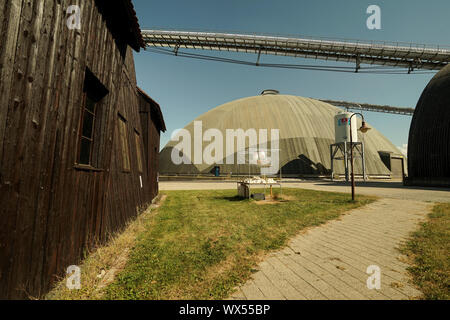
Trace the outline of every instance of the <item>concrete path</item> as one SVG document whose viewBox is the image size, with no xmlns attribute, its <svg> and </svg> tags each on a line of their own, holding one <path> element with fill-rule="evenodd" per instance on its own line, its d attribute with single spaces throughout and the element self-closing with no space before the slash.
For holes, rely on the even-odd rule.
<svg viewBox="0 0 450 320">
<path fill-rule="evenodd" d="M 378 181 L 362 182 L 358 181 L 356 188 L 357 194 L 373 195 L 383 198 L 389 198 L 437 202 L 450 202 L 450 189 L 438 188 L 404 187 L 401 182 Z M 226 189 L 237 189 L 236 182 L 216 181 L 165 181 L 160 183 L 160 190 L 203 190 Z M 283 188 L 299 188 L 324 191 L 348 193 L 351 191 L 349 183 L 341 182 L 333 182 L 325 180 L 307 180 L 303 181 L 296 179 L 288 179 L 283 182 Z"/>
<path fill-rule="evenodd" d="M 450 189 L 446 188 L 413 187 L 405 187 L 401 182 L 379 181 L 370 181 L 366 182 L 358 181 L 356 184 L 356 190 L 357 194 L 372 195 L 383 198 L 389 198 L 435 202 L 450 202 Z M 290 188 L 301 188 L 322 191 L 339 192 L 348 193 L 351 191 L 350 184 L 345 182 L 317 181 L 306 181 L 296 182 L 294 179 L 283 184 L 283 187 Z"/>
<path fill-rule="evenodd" d="M 419 223 L 432 208 L 432 204 L 407 200 L 382 199 L 365 207 L 350 211 L 339 219 L 309 230 L 294 238 L 286 248 L 269 256 L 259 265 L 258 270 L 248 282 L 237 290 L 231 299 L 290 299 L 294 300 L 313 299 L 410 299 L 421 295 L 410 283 L 406 271 L 408 266 L 396 248 L 403 241 L 407 239 L 409 233 L 417 229 Z M 381 290 L 367 288 L 367 267 L 375 265 L 381 269 Z"/>
</svg>

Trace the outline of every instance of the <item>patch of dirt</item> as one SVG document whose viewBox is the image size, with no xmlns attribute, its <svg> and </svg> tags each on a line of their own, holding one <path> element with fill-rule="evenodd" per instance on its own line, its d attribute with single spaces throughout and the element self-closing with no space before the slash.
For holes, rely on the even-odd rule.
<svg viewBox="0 0 450 320">
<path fill-rule="evenodd" d="M 294 196 L 286 195 L 282 195 L 281 198 L 281 200 L 288 201 L 294 201 L 298 199 Z"/>
<path fill-rule="evenodd" d="M 292 201 L 297 200 L 295 197 L 286 195 L 281 195 L 283 196 L 274 197 L 272 200 L 269 196 L 266 200 L 256 201 L 254 202 L 258 205 L 271 205 L 284 203 Z"/>
<path fill-rule="evenodd" d="M 115 261 L 112 267 L 105 273 L 102 271 L 101 275 L 102 275 L 104 274 L 103 278 L 99 284 L 97 286 L 96 290 L 99 291 L 101 290 L 110 284 L 114 281 L 115 277 L 119 272 L 123 270 L 128 260 L 129 255 L 130 251 L 130 248 L 125 248 Z"/>
<path fill-rule="evenodd" d="M 255 203 L 258 205 L 272 205 L 284 203 L 281 201 L 267 200 L 263 200 L 261 201 L 256 201 Z"/>
<path fill-rule="evenodd" d="M 397 282 L 393 282 L 389 285 L 393 288 L 402 288 L 405 286 L 401 283 Z"/>
<path fill-rule="evenodd" d="M 165 195 L 163 195 L 158 199 L 156 203 L 151 204 L 150 207 L 151 209 L 155 209 L 159 208 L 166 199 L 167 197 L 167 195 L 163 194 Z"/>
</svg>

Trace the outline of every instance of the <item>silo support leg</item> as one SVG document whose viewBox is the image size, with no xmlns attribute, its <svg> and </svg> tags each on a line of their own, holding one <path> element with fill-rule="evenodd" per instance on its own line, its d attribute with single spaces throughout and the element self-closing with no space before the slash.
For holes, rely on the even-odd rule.
<svg viewBox="0 0 450 320">
<path fill-rule="evenodd" d="M 349 166 L 348 162 L 349 162 L 348 158 L 347 143 L 344 143 L 344 154 L 345 170 L 345 178 L 348 183 L 349 180 Z"/>
<path fill-rule="evenodd" d="M 334 181 L 334 158 L 333 147 L 331 144 L 330 148 L 331 164 L 331 181 Z"/>
</svg>

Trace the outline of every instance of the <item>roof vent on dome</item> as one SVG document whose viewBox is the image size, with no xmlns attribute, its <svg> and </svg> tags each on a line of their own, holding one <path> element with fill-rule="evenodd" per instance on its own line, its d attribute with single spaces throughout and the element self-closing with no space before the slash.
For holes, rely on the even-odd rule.
<svg viewBox="0 0 450 320">
<path fill-rule="evenodd" d="M 278 95 L 281 93 L 277 90 L 269 89 L 265 90 L 260 94 L 263 95 Z"/>
</svg>

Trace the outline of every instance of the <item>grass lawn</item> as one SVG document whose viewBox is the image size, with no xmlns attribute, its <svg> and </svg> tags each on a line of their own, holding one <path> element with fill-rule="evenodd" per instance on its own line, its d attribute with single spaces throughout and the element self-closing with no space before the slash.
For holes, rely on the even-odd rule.
<svg viewBox="0 0 450 320">
<path fill-rule="evenodd" d="M 423 299 L 450 299 L 450 203 L 445 204 L 439 204 L 435 206 L 427 222 L 422 224 L 420 230 L 414 233 L 411 239 L 404 247 L 402 251 L 410 257 L 414 266 L 410 267 L 409 270 L 413 277 L 415 283 L 424 294 Z"/>
<path fill-rule="evenodd" d="M 348 195 L 297 189 L 283 189 L 283 195 L 285 200 L 275 204 L 259 204 L 252 200 L 241 200 L 235 197 L 236 190 L 206 191 L 166 191 L 167 198 L 156 214 L 145 220 L 145 231 L 139 233 L 125 267 L 105 290 L 103 298 L 110 299 L 222 299 L 228 297 L 235 287 L 248 279 L 263 256 L 269 252 L 285 246 L 290 238 L 306 228 L 322 224 L 328 220 L 338 218 L 343 212 L 372 202 L 374 198 L 360 196 L 357 202 L 352 203 Z"/>
</svg>

